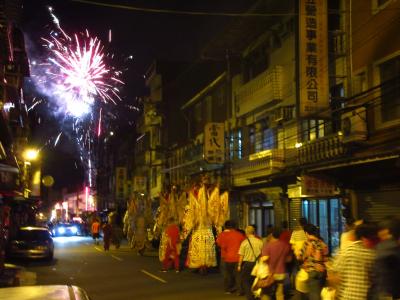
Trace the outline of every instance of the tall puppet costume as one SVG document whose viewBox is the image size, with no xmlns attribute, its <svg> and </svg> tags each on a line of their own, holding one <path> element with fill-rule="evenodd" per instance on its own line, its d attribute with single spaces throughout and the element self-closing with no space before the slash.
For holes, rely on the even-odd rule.
<svg viewBox="0 0 400 300">
<path fill-rule="evenodd" d="M 180 238 L 176 236 L 178 231 L 179 236 L 179 229 L 178 224 L 182 223 L 185 208 L 187 200 L 186 197 L 186 193 L 180 193 L 174 186 L 170 193 L 160 195 L 160 207 L 159 207 L 154 230 L 155 236 L 160 236 L 159 259 L 163 264 L 165 269 L 165 261 L 173 256 L 174 258 L 175 269 L 177 269 L 179 250 L 176 246 L 180 243 Z"/>
<path fill-rule="evenodd" d="M 189 245 L 187 261 L 187 267 L 194 269 L 198 269 L 203 273 L 207 268 L 217 266 L 217 262 L 215 244 L 215 238 L 212 229 L 213 225 L 218 230 L 221 228 L 220 223 L 225 221 L 229 216 L 229 209 L 222 209 L 221 197 L 226 203 L 228 194 L 224 193 L 223 197 L 220 196 L 218 186 L 214 187 L 209 194 L 204 184 L 200 188 L 194 187 L 189 193 L 189 202 L 185 212 L 183 224 L 183 237 L 185 238 L 192 232 Z"/>
</svg>

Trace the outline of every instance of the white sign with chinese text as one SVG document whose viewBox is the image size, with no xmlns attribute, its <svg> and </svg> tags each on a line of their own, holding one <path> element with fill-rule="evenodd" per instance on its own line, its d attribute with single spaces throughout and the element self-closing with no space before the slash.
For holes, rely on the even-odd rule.
<svg viewBox="0 0 400 300">
<path fill-rule="evenodd" d="M 224 123 L 216 123 L 207 123 L 205 127 L 204 138 L 204 158 L 208 163 L 212 163 L 219 164 L 223 163 L 225 159 L 225 144 L 224 127 Z"/>
</svg>

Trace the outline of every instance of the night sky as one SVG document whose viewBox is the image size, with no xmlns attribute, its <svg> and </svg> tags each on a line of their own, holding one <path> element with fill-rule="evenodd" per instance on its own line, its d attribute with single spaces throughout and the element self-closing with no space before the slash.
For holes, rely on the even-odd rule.
<svg viewBox="0 0 400 300">
<path fill-rule="evenodd" d="M 157 58 L 162 59 L 186 61 L 198 59 L 200 50 L 205 46 L 208 40 L 223 30 L 225 26 L 234 20 L 232 17 L 210 16 L 197 16 L 129 11 L 121 9 L 94 6 L 67 0 L 50 1 L 44 0 L 24 0 L 24 9 L 23 28 L 25 35 L 28 54 L 31 61 L 44 54 L 40 39 L 48 33 L 52 20 L 48 12 L 47 7 L 52 5 L 63 29 L 69 33 L 80 32 L 87 28 L 92 35 L 96 35 L 106 43 L 108 39 L 108 30 L 112 30 L 113 42 L 108 46 L 108 50 L 116 55 L 115 63 L 119 69 L 127 69 L 122 77 L 126 84 L 121 94 L 123 102 L 111 108 L 117 113 L 125 111 L 124 106 L 130 103 L 134 103 L 136 98 L 145 95 L 143 75 L 153 60 Z M 31 118 L 35 121 L 32 127 L 34 143 L 40 148 L 50 139 L 54 139 L 58 132 L 65 131 L 56 147 L 48 146 L 43 147 L 43 174 L 55 177 L 55 188 L 68 187 L 73 188 L 83 183 L 83 170 L 80 164 L 76 144 L 67 136 L 71 136 L 65 128 L 60 117 L 52 114 L 53 108 L 48 104 L 38 105 L 31 114 Z M 183 11 L 222 12 L 239 13 L 256 1 L 250 0 L 196 0 L 123 1 L 110 0 L 102 2 L 148 8 L 165 9 Z M 28 79 L 25 99 L 28 103 L 37 94 Z M 120 122 L 133 123 L 136 116 L 132 114 L 125 114 L 124 118 L 120 118 Z M 125 60 L 129 55 L 133 55 L 133 60 Z M 36 121 L 40 118 L 40 124 Z M 120 124 L 122 128 L 126 124 Z"/>
</svg>

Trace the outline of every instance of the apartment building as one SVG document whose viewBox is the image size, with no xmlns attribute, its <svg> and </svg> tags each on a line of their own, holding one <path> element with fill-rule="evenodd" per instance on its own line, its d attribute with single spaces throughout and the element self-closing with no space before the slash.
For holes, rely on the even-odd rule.
<svg viewBox="0 0 400 300">
<path fill-rule="evenodd" d="M 293 228 L 297 219 L 304 217 L 319 227 L 322 236 L 333 250 L 338 245 L 345 218 L 352 217 L 378 221 L 385 215 L 400 213 L 397 199 L 399 192 L 399 88 L 398 71 L 399 37 L 394 33 L 400 21 L 398 1 L 360 0 L 266 1 L 256 3 L 247 13 L 265 13 L 265 18 L 239 18 L 207 44 L 203 50 L 203 55 L 225 63 L 225 69 L 197 87 L 191 97 L 184 97 L 180 109 L 186 121 L 186 139 L 173 145 L 165 158 L 168 162 L 165 171 L 171 184 L 187 185 L 205 172 L 215 182 L 220 182 L 230 193 L 232 217 L 238 220 L 240 225 L 255 224 L 260 235 L 264 235 L 268 224 L 278 226 L 286 219 Z M 224 147 L 218 147 L 207 134 L 213 132 L 211 136 L 221 138 L 220 130 L 224 131 Z M 224 157 L 218 158 L 217 151 L 224 151 Z"/>
</svg>

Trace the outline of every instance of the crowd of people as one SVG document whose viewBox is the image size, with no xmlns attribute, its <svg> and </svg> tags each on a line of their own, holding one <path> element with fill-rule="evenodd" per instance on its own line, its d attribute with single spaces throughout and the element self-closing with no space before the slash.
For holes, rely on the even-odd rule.
<svg viewBox="0 0 400 300">
<path fill-rule="evenodd" d="M 298 225 L 292 232 L 287 229 L 287 222 L 283 222 L 281 228 L 268 228 L 266 237 L 262 240 L 254 234 L 254 229 L 250 226 L 246 228 L 245 233 L 239 246 L 237 242 L 238 238 L 224 239 L 217 239 L 225 262 L 229 261 L 230 265 L 234 262 L 231 255 L 228 260 L 224 258 L 224 253 L 237 253 L 237 274 L 231 271 L 231 267 L 225 267 L 224 273 L 225 281 L 225 291 L 231 293 L 235 291 L 239 294 L 244 293 L 249 300 L 257 296 L 263 299 L 343 299 L 347 300 L 356 299 L 400 299 L 400 285 L 397 277 L 400 271 L 400 219 L 393 217 L 387 217 L 378 224 L 349 220 L 345 232 L 343 232 L 339 251 L 330 255 L 327 246 L 319 234 L 318 228 L 303 218 L 298 221 Z M 268 286 L 257 289 L 257 281 L 269 277 L 273 277 Z M 225 231 L 221 235 L 232 235 L 235 230 L 228 221 Z"/>
<path fill-rule="evenodd" d="M 298 221 L 298 225 L 292 232 L 288 229 L 287 222 L 283 222 L 281 228 L 269 226 L 266 238 L 257 237 L 254 226 L 247 226 L 244 233 L 237 229 L 232 221 L 227 221 L 224 230 L 217 238 L 216 243 L 220 247 L 224 276 L 224 289 L 226 293 L 236 293 L 250 299 L 260 298 L 264 300 L 271 299 L 324 299 L 365 300 L 400 299 L 400 282 L 397 277 L 400 272 L 400 219 L 393 217 L 387 217 L 379 223 L 368 223 L 361 220 L 356 221 L 349 219 L 345 230 L 342 234 L 340 248 L 335 254 L 330 254 L 327 245 L 320 236 L 318 228 L 303 218 Z"/>
<path fill-rule="evenodd" d="M 400 272 L 400 219 L 393 217 L 387 217 L 378 224 L 348 219 L 345 230 L 342 234 L 338 251 L 330 253 L 327 245 L 320 236 L 318 228 L 302 217 L 293 231 L 288 229 L 288 224 L 285 220 L 280 227 L 269 226 L 266 228 L 267 236 L 261 237 L 256 234 L 255 226 L 248 226 L 243 230 L 238 229 L 234 221 L 230 220 L 225 222 L 223 230 L 219 233 L 214 233 L 216 249 L 219 256 L 217 260 L 223 273 L 224 293 L 244 296 L 249 300 L 259 298 L 263 300 L 274 299 L 326 299 L 365 300 L 400 299 L 400 281 L 396 278 Z M 163 233 L 163 245 L 160 249 L 161 271 L 166 272 L 171 269 L 180 272 L 182 267 L 182 256 L 187 254 L 182 254 L 182 229 L 171 216 Z M 108 223 L 101 226 L 97 219 L 92 224 L 93 240 L 97 243 L 101 228 L 103 232 L 104 250 L 109 249 L 113 234 L 112 226 Z M 186 256 L 184 266 L 191 267 Z M 204 271 L 199 267 L 200 274 Z"/>
</svg>

